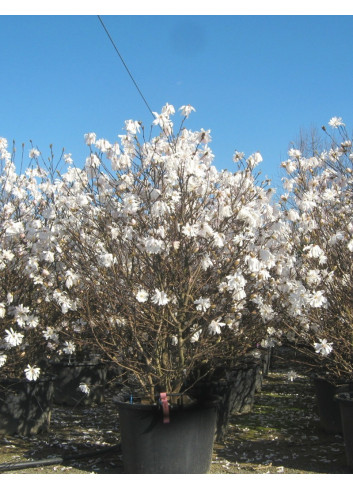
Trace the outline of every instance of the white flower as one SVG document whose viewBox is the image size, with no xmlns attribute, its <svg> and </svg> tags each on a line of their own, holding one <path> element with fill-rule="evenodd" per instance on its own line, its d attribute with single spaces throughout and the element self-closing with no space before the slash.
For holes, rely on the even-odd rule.
<svg viewBox="0 0 353 489">
<path fill-rule="evenodd" d="M 29 157 L 31 158 L 35 158 L 39 156 L 40 155 L 40 151 L 36 150 L 38 149 L 32 148 L 29 153 Z"/>
<path fill-rule="evenodd" d="M 143 289 L 140 289 L 135 296 L 138 302 L 143 303 L 147 301 L 149 295 L 147 291 Z"/>
<path fill-rule="evenodd" d="M 183 234 L 188 237 L 196 237 L 198 233 L 199 229 L 199 225 L 197 223 L 192 225 L 189 223 L 187 223 L 184 227 L 183 225 L 182 232 Z"/>
<path fill-rule="evenodd" d="M 213 263 L 209 255 L 207 253 L 203 258 L 201 262 L 201 265 L 203 270 L 207 270 L 209 268 L 213 266 Z"/>
<path fill-rule="evenodd" d="M 20 333 L 16 332 L 11 328 L 9 330 L 5 330 L 5 331 L 7 334 L 6 338 L 5 336 L 5 341 L 11 345 L 12 346 L 17 346 L 21 344 L 23 340 L 24 335 Z"/>
<path fill-rule="evenodd" d="M 292 148 L 288 151 L 288 155 L 291 157 L 298 158 L 302 155 L 301 154 L 300 150 Z"/>
<path fill-rule="evenodd" d="M 247 162 L 250 168 L 252 169 L 256 167 L 259 163 L 263 161 L 262 155 L 258 152 L 256 152 L 248 158 Z"/>
<path fill-rule="evenodd" d="M 94 144 L 96 140 L 96 134 L 92 132 L 93 133 L 88 133 L 84 134 L 85 142 L 87 146 Z"/>
<path fill-rule="evenodd" d="M 177 336 L 173 335 L 175 336 L 172 336 L 171 340 L 171 344 L 174 346 L 176 346 L 178 344 L 178 340 Z"/>
<path fill-rule="evenodd" d="M 64 158 L 65 163 L 69 165 L 73 163 L 73 159 L 71 158 L 72 154 L 70 153 L 63 155 L 63 160 Z"/>
<path fill-rule="evenodd" d="M 1 367 L 5 364 L 7 359 L 7 355 L 0 353 L 0 367 Z"/>
<path fill-rule="evenodd" d="M 100 140 L 96 140 L 95 145 L 102 153 L 105 153 L 112 148 L 112 146 L 110 142 L 104 139 L 98 139 Z"/>
<path fill-rule="evenodd" d="M 73 342 L 69 341 L 67 341 L 64 343 L 65 347 L 63 348 L 63 352 L 70 355 L 76 350 L 76 348 Z"/>
<path fill-rule="evenodd" d="M 152 302 L 155 304 L 162 306 L 167 304 L 170 300 L 167 296 L 167 294 L 163 291 L 161 291 L 157 289 L 155 289 L 155 293 L 152 297 Z"/>
<path fill-rule="evenodd" d="M 237 162 L 243 159 L 245 155 L 243 152 L 235 151 L 233 157 L 233 162 Z"/>
<path fill-rule="evenodd" d="M 125 122 L 125 128 L 127 132 L 134 135 L 135 134 L 140 131 L 140 125 L 141 125 L 139 121 L 127 120 Z"/>
<path fill-rule="evenodd" d="M 211 303 L 209 298 L 205 298 L 201 297 L 193 302 L 196 304 L 196 309 L 203 312 L 207 312 L 206 311 L 209 307 L 210 309 Z"/>
<path fill-rule="evenodd" d="M 189 104 L 188 105 L 184 105 L 179 108 L 179 109 L 184 117 L 188 118 L 191 112 L 196 110 L 196 109 Z"/>
<path fill-rule="evenodd" d="M 195 331 L 192 336 L 190 340 L 191 343 L 194 343 L 198 341 L 200 337 L 201 333 L 201 330 L 197 330 L 199 331 Z"/>
<path fill-rule="evenodd" d="M 289 381 L 293 381 L 296 377 L 297 379 L 297 374 L 294 370 L 290 370 L 287 375 L 287 377 Z"/>
<path fill-rule="evenodd" d="M 224 238 L 223 234 L 222 234 L 215 232 L 214 234 L 213 241 L 214 245 L 220 248 L 224 246 Z"/>
<path fill-rule="evenodd" d="M 106 267 L 107 268 L 112 266 L 116 261 L 116 260 L 112 254 L 110 253 L 104 253 L 99 256 L 99 260 L 102 266 Z"/>
<path fill-rule="evenodd" d="M 65 284 L 68 289 L 69 289 L 75 284 L 76 284 L 79 278 L 79 275 L 76 274 L 70 270 L 69 270 L 65 272 L 66 279 Z"/>
<path fill-rule="evenodd" d="M 342 126 L 346 125 L 342 122 L 342 118 L 340 117 L 332 117 L 328 123 L 331 127 L 336 128 L 340 127 L 338 126 Z"/>
<path fill-rule="evenodd" d="M 320 271 L 316 269 L 310 269 L 312 270 L 308 270 L 306 277 L 306 281 L 308 284 L 309 285 L 316 285 L 320 283 L 321 281 Z"/>
<path fill-rule="evenodd" d="M 24 370 L 26 378 L 30 381 L 35 381 L 39 378 L 40 374 L 40 368 L 35 366 L 35 364 L 33 367 L 29 365 L 26 366 L 28 367 Z"/>
<path fill-rule="evenodd" d="M 245 263 L 247 263 L 248 267 L 250 272 L 258 272 L 260 269 L 260 261 L 255 257 L 249 255 L 245 257 Z"/>
<path fill-rule="evenodd" d="M 90 390 L 89 386 L 85 383 L 80 383 L 79 387 L 78 388 L 79 390 L 85 394 L 89 395 L 90 391 Z"/>
<path fill-rule="evenodd" d="M 57 343 L 59 341 L 59 337 L 54 328 L 50 326 L 49 325 L 43 333 L 42 333 L 45 339 L 53 341 Z"/>
<path fill-rule="evenodd" d="M 319 343 L 314 343 L 315 352 L 320 354 L 324 356 L 326 356 L 333 350 L 332 345 L 334 343 L 327 343 L 327 340 L 325 339 L 319 339 Z"/>
<path fill-rule="evenodd" d="M 147 252 L 151 254 L 157 254 L 161 252 L 165 247 L 163 240 L 158 239 L 151 237 L 149 237 L 144 239 L 144 244 Z"/>
<path fill-rule="evenodd" d="M 2 301 L 0 304 L 0 318 L 4 318 L 6 313 L 6 308 L 4 303 Z"/>
<path fill-rule="evenodd" d="M 316 307 L 320 307 L 327 302 L 327 300 L 324 296 L 324 292 L 322 291 L 315 291 L 309 298 L 309 302 L 310 306 L 316 308 Z"/>
<path fill-rule="evenodd" d="M 221 318 L 216 319 L 218 320 L 212 320 L 212 321 L 209 325 L 208 329 L 209 329 L 210 334 L 220 334 L 221 332 L 221 327 L 225 326 L 226 324 L 220 321 Z"/>
</svg>

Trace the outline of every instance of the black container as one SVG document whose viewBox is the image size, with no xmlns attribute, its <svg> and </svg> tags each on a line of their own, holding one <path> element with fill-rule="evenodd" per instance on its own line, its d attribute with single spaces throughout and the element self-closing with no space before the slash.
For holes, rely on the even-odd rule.
<svg viewBox="0 0 353 489">
<path fill-rule="evenodd" d="M 348 467 L 353 468 L 353 391 L 349 391 L 347 392 L 343 392 L 335 395 L 335 399 L 338 403 L 340 411 L 345 448 L 346 458 Z"/>
<path fill-rule="evenodd" d="M 337 434 L 342 434 L 342 430 L 341 415 L 339 405 L 335 399 L 335 395 L 348 390 L 350 386 L 353 388 L 353 384 L 344 382 L 335 384 L 322 376 L 314 376 L 313 378 L 320 420 L 320 426 L 326 433 Z"/>
<path fill-rule="evenodd" d="M 52 380 L 48 379 L 39 379 L 36 381 L 32 381 L 13 379 L 0 380 L 0 434 L 5 435 L 9 435 L 18 434 L 24 436 L 34 435 L 40 432 L 48 431 L 50 423 L 52 399 L 54 389 Z"/>
<path fill-rule="evenodd" d="M 211 463 L 217 416 L 217 400 L 200 403 L 196 403 L 185 406 L 171 406 L 170 411 L 170 423 L 163 423 L 163 410 L 157 405 L 132 404 L 119 402 L 118 406 L 124 469 L 125 473 L 174 474 L 203 474 L 209 471 Z"/>
<path fill-rule="evenodd" d="M 272 348 L 273 347 L 269 347 L 269 348 L 259 350 L 262 352 L 262 373 L 263 377 L 267 377 L 269 373 L 271 364 Z"/>
<path fill-rule="evenodd" d="M 255 359 L 251 361 L 246 361 L 235 368 L 228 374 L 228 381 L 232 383 L 233 394 L 230 409 L 232 414 L 246 413 L 250 412 L 254 404 L 255 399 L 256 387 L 261 366 L 260 362 Z"/>
<path fill-rule="evenodd" d="M 59 405 L 78 406 L 86 406 L 95 403 L 100 403 L 104 401 L 104 393 L 106 381 L 107 369 L 106 365 L 101 363 L 79 363 L 74 362 L 70 363 L 53 363 L 50 368 L 55 377 L 54 390 L 54 402 Z M 89 388 L 89 394 L 82 392 L 79 388 L 81 383 L 86 384 Z"/>
</svg>

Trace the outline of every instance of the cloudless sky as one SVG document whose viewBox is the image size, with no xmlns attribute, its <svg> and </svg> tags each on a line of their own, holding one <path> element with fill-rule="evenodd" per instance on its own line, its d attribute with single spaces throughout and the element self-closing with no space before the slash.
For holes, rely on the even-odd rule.
<svg viewBox="0 0 353 489">
<path fill-rule="evenodd" d="M 235 149 L 248 155 L 258 150 L 263 155 L 262 174 L 271 178 L 275 186 L 279 185 L 281 173 L 280 162 L 286 159 L 291 141 L 297 140 L 300 130 L 310 131 L 313 126 L 319 128 L 335 116 L 341 116 L 349 129 L 353 127 L 353 17 L 349 15 L 124 15 L 118 13 L 113 15 L 101 14 L 102 19 L 130 71 L 152 110 L 158 112 L 167 101 L 178 109 L 181 105 L 190 104 L 196 108 L 186 125 L 192 130 L 211 129 L 212 140 L 211 147 L 216 157 L 214 163 L 218 169 L 233 169 L 232 156 Z M 28 153 L 31 139 L 44 155 L 49 155 L 49 145 L 53 144 L 54 153 L 59 155 L 63 146 L 66 153 L 71 153 L 76 165 L 82 166 L 88 153 L 83 134 L 93 132 L 114 143 L 123 132 L 124 121 L 128 119 L 141 120 L 148 128 L 153 118 L 114 49 L 96 15 L 86 15 L 83 8 L 80 15 L 0 15 L 0 136 L 15 141 L 19 153 L 23 142 Z"/>
</svg>

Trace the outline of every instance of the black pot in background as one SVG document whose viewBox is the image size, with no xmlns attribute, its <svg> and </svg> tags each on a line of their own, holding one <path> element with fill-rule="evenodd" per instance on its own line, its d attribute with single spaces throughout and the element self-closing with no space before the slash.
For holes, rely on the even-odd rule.
<svg viewBox="0 0 353 489">
<path fill-rule="evenodd" d="M 193 403 L 189 405 L 175 405 L 170 408 L 170 423 L 164 423 L 162 408 L 157 405 L 132 404 L 123 402 L 118 403 L 120 429 L 124 469 L 125 473 L 174 474 L 203 474 L 209 471 L 211 464 L 217 416 L 217 400 L 209 400 L 201 403 Z"/>
<path fill-rule="evenodd" d="M 345 449 L 347 464 L 353 470 L 353 389 L 348 391 L 339 393 L 335 395 L 335 399 L 338 403 L 339 407 L 342 426 L 342 430 L 344 439 Z"/>
<path fill-rule="evenodd" d="M 334 383 L 326 378 L 325 377 L 316 375 L 313 378 L 320 420 L 320 426 L 325 432 L 335 434 L 341 434 L 342 430 L 341 415 L 339 405 L 335 399 L 335 395 L 342 392 L 346 392 L 351 386 L 353 389 L 353 384 L 351 383 L 340 382 Z"/>
<path fill-rule="evenodd" d="M 100 403 L 104 401 L 104 393 L 106 381 L 107 369 L 106 365 L 101 363 L 83 363 L 74 362 L 70 363 L 52 363 L 50 369 L 55 378 L 54 387 L 54 403 L 61 405 L 76 406 L 86 406 L 95 403 Z M 79 387 L 81 383 L 86 384 L 89 388 L 89 393 L 87 394 L 81 391 Z"/>
<path fill-rule="evenodd" d="M 54 389 L 52 380 L 45 378 L 33 381 L 14 379 L 8 379 L 0 381 L 0 434 L 8 435 L 18 434 L 24 436 L 36 435 L 39 432 L 48 431 L 50 423 L 52 399 Z"/>
<path fill-rule="evenodd" d="M 264 348 L 260 350 L 262 354 L 262 372 L 264 377 L 267 377 L 269 373 L 271 364 L 272 350 L 274 348 L 270 347 L 268 348 Z"/>
<path fill-rule="evenodd" d="M 230 415 L 246 413 L 250 412 L 254 404 L 255 399 L 256 387 L 261 367 L 261 361 L 252 356 L 243 360 L 229 372 L 216 372 L 213 377 L 198 383 L 195 386 L 190 392 L 192 396 L 198 399 L 205 399 L 210 395 L 216 396 L 220 398 L 218 409 L 216 437 L 217 442 L 223 443 L 228 428 Z"/>
</svg>

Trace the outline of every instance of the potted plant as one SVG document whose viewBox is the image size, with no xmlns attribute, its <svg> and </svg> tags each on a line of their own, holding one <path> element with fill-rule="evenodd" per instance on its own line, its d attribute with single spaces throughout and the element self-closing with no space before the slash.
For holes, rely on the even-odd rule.
<svg viewBox="0 0 353 489">
<path fill-rule="evenodd" d="M 2 137 L 0 141 L 1 159 L 0 188 L 0 220 L 1 224 L 0 239 L 0 399 L 0 432 L 4 434 L 18 433 L 24 435 L 34 434 L 49 427 L 53 386 L 50 378 L 41 375 L 41 364 L 45 349 L 45 341 L 41 333 L 41 315 L 46 307 L 42 300 L 41 288 L 33 279 L 35 264 L 28 251 L 31 247 L 33 232 L 38 229 L 37 206 L 32 193 L 33 173 L 29 168 L 26 174 L 17 175 L 10 154 L 7 150 L 7 142 Z"/>
<path fill-rule="evenodd" d="M 309 145 L 304 140 L 300 146 L 289 151 L 289 159 L 282 164 L 289 176 L 283 181 L 288 193 L 283 198 L 283 208 L 292 226 L 292 240 L 296 261 L 293 267 L 292 278 L 283 290 L 287 296 L 284 318 L 285 330 L 290 336 L 294 345 L 299 344 L 305 351 L 308 359 L 312 357 L 313 370 L 317 373 L 315 380 L 322 428 L 330 432 L 341 432 L 341 424 L 338 404 L 333 399 L 338 390 L 345 390 L 353 380 L 352 320 L 353 316 L 352 287 L 353 228 L 352 223 L 353 210 L 352 175 L 352 144 L 341 118 L 333 117 L 329 122 L 332 132 L 323 127 L 326 139 L 320 142 L 315 136 Z"/>
<path fill-rule="evenodd" d="M 267 329 L 277 316 L 271 304 L 279 283 L 287 278 L 282 274 L 287 258 L 286 238 L 288 230 L 279 209 L 271 200 L 274 191 L 258 183 L 254 169 L 262 158 L 258 152 L 246 159 L 237 151 L 234 157 L 236 172 L 218 171 L 212 163 L 214 157 L 209 146 L 210 131 L 192 132 L 182 125 L 194 109 L 190 106 L 182 106 L 183 122 L 178 130 L 174 132 L 172 119 L 175 109 L 168 103 L 156 117 L 153 124 L 160 127 L 160 133 L 146 140 L 144 128 L 139 121 L 125 121 L 126 134 L 120 137 L 120 144 L 97 138 L 93 132 L 84 135 L 91 152 L 83 169 L 75 168 L 70 160 L 68 170 L 53 184 L 47 206 L 56 212 L 46 212 L 48 225 L 52 214 L 55 224 L 55 236 L 61 248 L 55 263 L 68 276 L 73 277 L 68 288 L 62 279 L 49 294 L 54 300 L 65 295 L 68 310 L 74 305 L 89 334 L 104 355 L 119 367 L 123 381 L 131 391 L 128 403 L 119 404 L 122 430 L 126 426 L 137 427 L 137 418 L 145 418 L 147 409 L 153 413 L 147 433 L 156 425 L 160 431 L 155 440 L 166 452 L 169 463 L 157 465 L 139 461 L 135 452 L 133 471 L 208 471 L 211 456 L 216 408 L 213 400 L 204 400 L 200 410 L 209 417 L 210 432 L 205 456 L 201 456 L 201 445 L 197 449 L 200 464 L 180 462 L 178 470 L 170 461 L 176 459 L 160 440 L 177 425 L 178 413 L 195 412 L 197 404 L 186 397 L 194 386 L 218 367 L 228 365 L 267 336 Z M 127 445 L 142 446 L 146 431 L 145 424 L 136 442 L 122 440 L 127 467 Z M 194 419 L 186 430 L 194 441 L 199 435 L 192 434 L 191 427 L 202 429 Z M 125 420 L 126 412 L 133 412 L 131 423 Z M 181 441 L 182 452 L 189 453 Z"/>
</svg>

